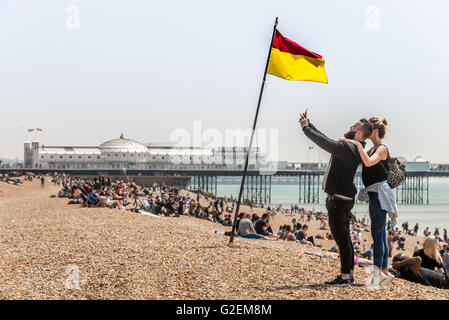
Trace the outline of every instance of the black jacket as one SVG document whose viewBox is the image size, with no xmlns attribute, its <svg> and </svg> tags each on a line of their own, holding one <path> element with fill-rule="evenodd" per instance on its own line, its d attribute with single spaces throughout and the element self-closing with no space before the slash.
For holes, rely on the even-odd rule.
<svg viewBox="0 0 449 320">
<path fill-rule="evenodd" d="M 305 135 L 320 147 L 331 154 L 330 167 L 324 191 L 329 194 L 332 195 L 336 194 L 354 198 L 357 190 L 354 184 L 354 178 L 358 165 L 362 162 L 357 148 L 354 144 L 342 141 L 336 141 L 329 138 L 318 130 L 310 123 L 310 124 L 302 129 Z M 364 147 L 366 142 L 361 142 Z"/>
</svg>

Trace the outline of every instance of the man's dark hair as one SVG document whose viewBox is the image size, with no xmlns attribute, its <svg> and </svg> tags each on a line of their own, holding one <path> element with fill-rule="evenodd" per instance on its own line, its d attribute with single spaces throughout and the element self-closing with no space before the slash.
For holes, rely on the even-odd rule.
<svg viewBox="0 0 449 320">
<path fill-rule="evenodd" d="M 359 120 L 361 123 L 360 127 L 357 129 L 363 132 L 363 138 L 366 139 L 370 136 L 373 130 L 373 125 L 365 118 Z"/>
<path fill-rule="evenodd" d="M 262 219 L 264 219 L 268 218 L 268 214 L 266 213 L 265 212 L 262 216 Z"/>
<path fill-rule="evenodd" d="M 403 261 L 409 258 L 403 253 L 400 253 L 394 256 L 392 261 L 394 262 Z"/>
</svg>

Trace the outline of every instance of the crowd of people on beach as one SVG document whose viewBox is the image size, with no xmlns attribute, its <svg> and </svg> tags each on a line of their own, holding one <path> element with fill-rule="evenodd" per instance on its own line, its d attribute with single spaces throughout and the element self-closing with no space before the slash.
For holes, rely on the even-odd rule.
<svg viewBox="0 0 449 320">
<path fill-rule="evenodd" d="M 29 173 L 25 174 L 23 180 L 19 179 L 20 173 L 0 176 L 0 181 L 20 185 L 23 181 L 36 179 L 41 182 L 41 187 L 44 187 L 46 178 L 50 178 L 54 186 L 60 186 L 60 190 L 54 197 L 69 199 L 68 204 L 96 208 L 100 207 L 149 213 L 156 216 L 175 217 L 185 215 L 232 227 L 235 202 L 226 197 L 219 199 L 199 192 L 194 196 L 181 193 L 181 187 L 155 183 L 149 186 L 139 186 L 131 180 L 121 180 L 113 181 L 109 178 L 102 176 L 91 179 L 70 176 L 63 173 L 55 173 L 46 177 Z M 306 210 L 293 205 L 290 210 L 280 207 L 274 208 L 267 207 L 261 217 L 255 213 L 240 213 L 236 222 L 236 230 L 238 235 L 243 238 L 293 242 L 310 247 L 323 248 L 315 239 L 335 240 L 331 227 L 329 231 L 329 212 Z M 388 269 L 388 274 L 411 281 L 440 288 L 449 288 L 447 273 L 449 269 L 449 253 L 446 228 L 441 238 L 437 227 L 433 235 L 424 231 L 426 237 L 423 243 L 417 242 L 412 258 L 402 253 L 396 254 L 392 260 L 392 268 Z M 374 242 L 369 245 L 362 232 L 369 232 L 373 229 L 365 215 L 360 219 L 356 213 L 351 213 L 349 224 L 351 231 L 351 242 L 354 252 L 354 264 L 361 266 L 374 265 Z M 393 249 L 405 251 L 406 237 L 418 235 L 419 224 L 410 229 L 408 223 L 402 223 L 402 231 L 389 222 L 386 226 L 388 251 L 389 257 L 392 258 Z M 326 253 L 306 252 L 305 253 L 341 260 L 341 249 L 337 242 Z M 272 221 L 279 214 L 292 218 L 291 224 L 282 224 L 276 234 L 273 228 Z M 319 222 L 319 228 L 323 233 L 311 234 L 308 227 L 312 221 Z M 230 231 L 224 233 L 230 236 Z M 199 204 L 202 199 L 203 205 Z"/>
<path fill-rule="evenodd" d="M 186 215 L 222 224 L 226 226 L 232 225 L 231 215 L 232 209 L 221 200 L 208 201 L 212 200 L 205 196 L 201 196 L 209 204 L 205 205 L 200 204 L 200 194 L 197 194 L 196 199 L 182 194 L 180 186 L 171 186 L 164 184 L 155 183 L 151 185 L 140 186 L 132 181 L 111 181 L 111 179 L 102 176 L 92 179 L 83 179 L 76 177 L 56 175 L 53 179 L 54 184 L 61 184 L 62 188 L 58 193 L 57 197 L 70 198 L 69 204 L 80 204 L 84 206 L 113 208 L 151 214 L 156 216 L 175 217 Z"/>
</svg>

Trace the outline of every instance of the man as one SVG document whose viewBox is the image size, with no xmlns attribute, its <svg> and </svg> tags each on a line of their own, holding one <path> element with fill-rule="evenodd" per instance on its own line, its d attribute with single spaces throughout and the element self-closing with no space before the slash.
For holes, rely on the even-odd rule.
<svg viewBox="0 0 449 320">
<path fill-rule="evenodd" d="M 415 236 L 417 236 L 419 228 L 419 224 L 417 222 L 414 227 L 413 234 Z"/>
<path fill-rule="evenodd" d="M 354 260 L 354 249 L 351 241 L 349 224 L 352 217 L 351 210 L 354 205 L 354 198 L 357 191 L 353 181 L 357 168 L 362 161 L 356 146 L 342 141 L 336 141 L 329 138 L 315 128 L 310 122 L 306 113 L 301 114 L 299 122 L 305 135 L 320 147 L 331 154 L 330 162 L 327 170 L 323 178 L 323 189 L 328 195 L 326 202 L 329 224 L 332 234 L 339 248 L 341 259 L 341 274 L 335 279 L 325 284 L 338 286 L 345 285 L 350 285 L 354 282 L 353 278 Z M 345 134 L 345 138 L 360 141 L 364 147 L 366 138 L 369 137 L 372 131 L 372 126 L 366 119 L 362 119 L 350 127 L 350 131 Z"/>
<path fill-rule="evenodd" d="M 42 175 L 40 179 L 41 183 L 41 188 L 44 188 L 45 180 L 44 176 Z"/>
<path fill-rule="evenodd" d="M 269 215 L 266 213 L 265 212 L 262 216 L 262 218 L 256 221 L 254 227 L 255 230 L 257 234 L 263 235 L 267 237 L 271 237 L 276 238 L 278 237 L 276 236 L 271 233 L 270 234 L 271 227 L 270 229 L 271 225 L 269 222 Z"/>
<path fill-rule="evenodd" d="M 430 286 L 443 289 L 449 289 L 449 279 L 447 273 L 441 273 L 437 271 L 424 268 L 421 267 L 422 260 L 421 257 L 416 257 L 410 258 L 402 253 L 397 255 L 393 259 L 393 269 L 396 270 L 395 276 L 412 282 L 419 283 L 423 285 Z"/>
</svg>

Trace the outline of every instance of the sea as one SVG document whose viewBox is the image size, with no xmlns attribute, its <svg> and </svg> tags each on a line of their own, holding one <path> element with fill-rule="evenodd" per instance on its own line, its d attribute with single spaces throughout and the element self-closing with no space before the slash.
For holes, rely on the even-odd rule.
<svg viewBox="0 0 449 320">
<path fill-rule="evenodd" d="M 440 229 L 441 236 L 443 229 L 449 229 L 449 178 L 429 178 L 429 204 L 398 204 L 398 210 L 399 210 L 397 222 L 400 229 L 403 222 L 408 222 L 411 227 L 418 223 L 420 227 L 419 234 L 427 227 L 433 232 L 436 226 Z M 298 185 L 289 182 L 275 181 L 273 178 L 271 189 L 271 203 L 264 206 L 277 207 L 281 205 L 283 208 L 290 209 L 292 205 L 297 204 L 300 208 L 304 208 L 308 210 L 325 211 L 325 195 L 322 190 L 319 197 L 320 203 L 316 204 L 298 203 L 299 195 Z M 235 200 L 238 196 L 240 185 L 237 180 L 231 182 L 218 180 L 217 195 L 221 197 L 226 196 L 230 197 L 232 195 Z M 362 203 L 355 203 L 353 211 L 359 217 L 366 216 L 369 220 L 368 204 Z M 426 191 L 424 191 L 424 200 L 426 203 Z"/>
</svg>

